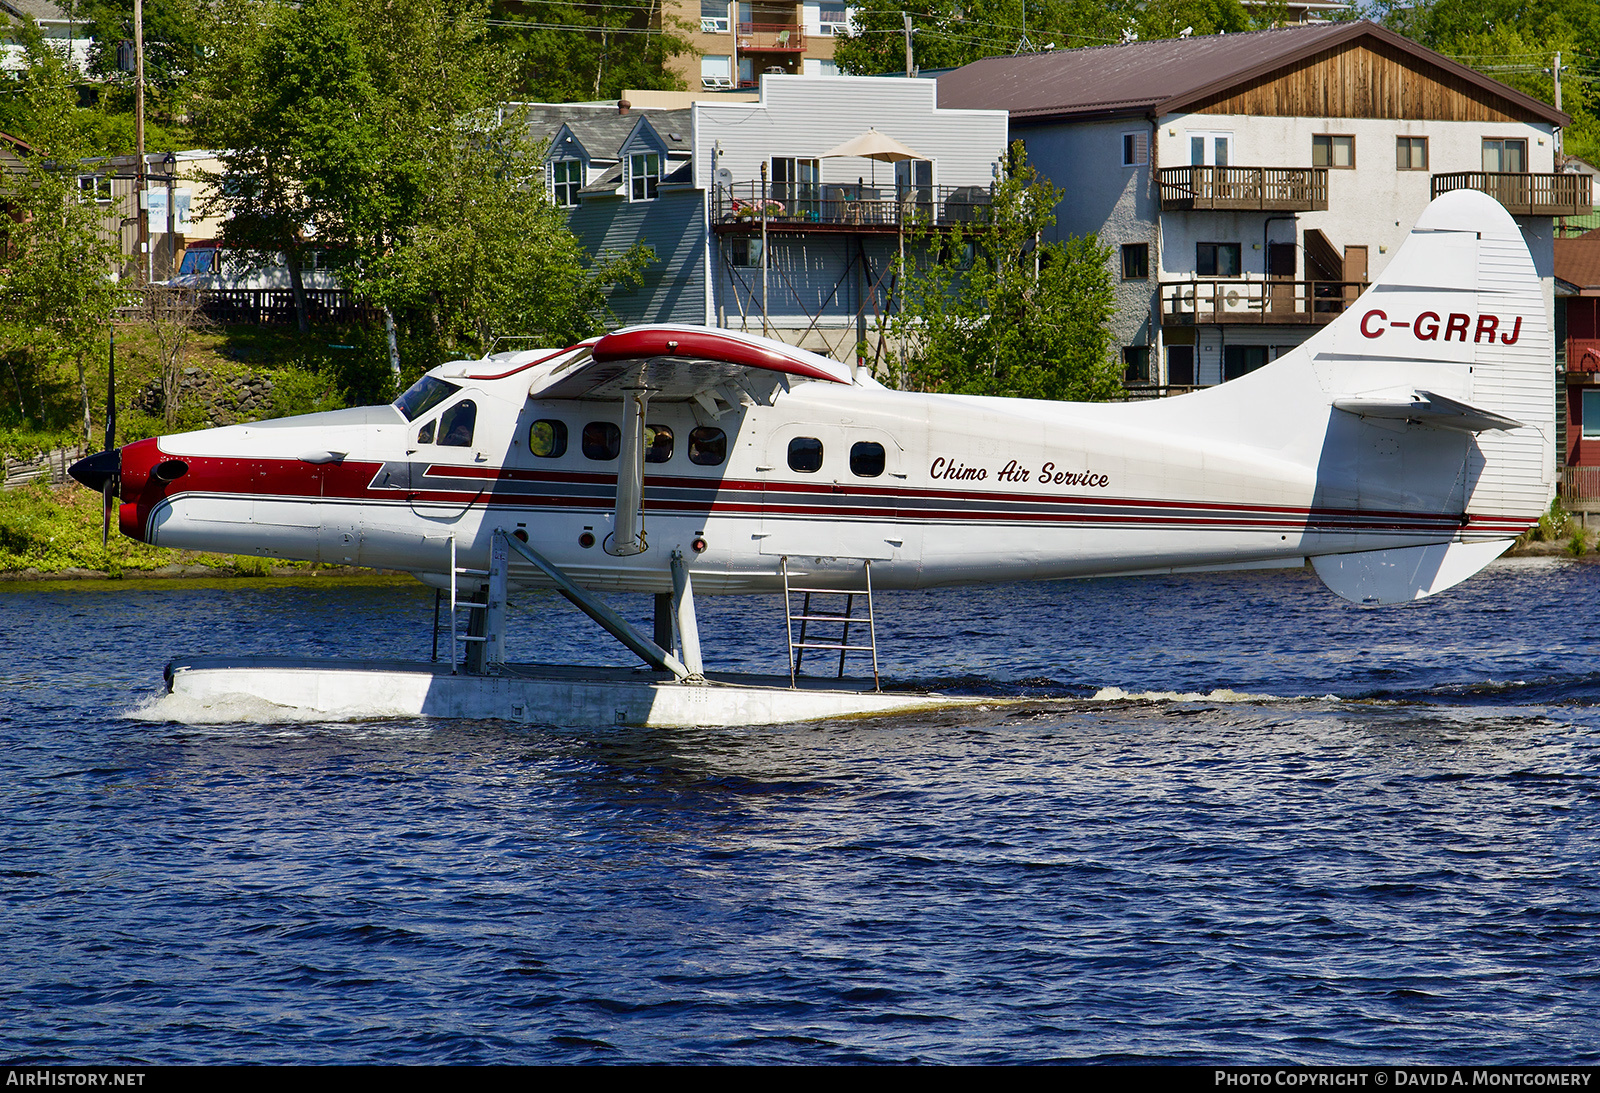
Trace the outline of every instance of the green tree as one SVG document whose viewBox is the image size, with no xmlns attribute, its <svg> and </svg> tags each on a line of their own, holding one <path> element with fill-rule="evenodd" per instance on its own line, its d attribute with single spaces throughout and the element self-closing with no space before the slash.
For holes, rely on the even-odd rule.
<svg viewBox="0 0 1600 1093">
<path fill-rule="evenodd" d="M 231 41 L 207 76 L 204 126 L 217 146 L 228 148 L 221 185 L 225 241 L 265 253 L 286 252 L 300 302 L 299 255 L 314 246 L 332 258 L 355 293 L 384 311 L 394 379 L 401 378 L 400 346 L 422 355 L 484 348 L 493 334 L 530 334 L 564 343 L 601 323 L 607 279 L 628 276 L 643 261 L 639 253 L 589 265 L 539 182 L 539 161 L 524 118 L 503 108 L 511 73 L 503 55 L 486 39 L 484 3 L 474 0 L 306 0 L 299 4 L 230 0 Z"/>
<path fill-rule="evenodd" d="M 1065 49 L 1121 42 L 1138 7 L 1134 0 L 1002 0 L 997 4 L 978 4 L 960 0 L 865 0 L 852 6 L 852 33 L 836 40 L 836 60 L 843 70 L 860 76 L 903 72 L 905 64 L 904 14 L 911 15 L 913 64 L 923 70 L 954 68 L 985 57 L 1012 54 L 1021 50 Z"/>
<path fill-rule="evenodd" d="M 671 58 L 691 51 L 683 26 L 664 14 L 660 0 L 644 0 L 631 4 L 562 3 L 557 0 L 495 0 L 491 15 L 491 41 L 505 53 L 512 66 L 512 89 L 517 98 L 528 101 L 564 102 L 616 98 L 627 88 L 681 90 L 683 82 L 665 67 Z"/>
<path fill-rule="evenodd" d="M 1108 323 L 1114 309 L 1108 250 L 1092 236 L 1056 242 L 1047 239 L 1062 194 L 1027 164 L 1020 141 L 1010 149 L 1007 170 L 995 190 L 991 214 L 986 223 L 959 225 L 947 235 L 933 228 L 917 233 L 907 252 L 924 254 L 922 260 L 908 260 L 901 269 L 901 305 L 890 320 L 890 331 L 906 348 L 905 386 L 928 391 L 1082 401 L 1107 399 L 1120 390 Z"/>
<path fill-rule="evenodd" d="M 76 168 L 84 153 L 75 84 L 62 56 L 51 50 L 31 21 L 18 31 L 27 61 L 18 83 L 29 104 L 28 139 L 32 148 L 23 171 L 7 178 L 9 217 L 0 218 L 0 233 L 7 262 L 0 300 L 0 352 L 7 358 L 18 393 L 20 418 L 43 427 L 57 426 L 46 390 L 62 372 L 76 375 L 85 443 L 93 443 L 93 406 L 88 379 L 89 362 L 101 352 L 115 311 L 125 296 L 110 275 L 119 252 L 113 235 L 103 230 L 99 206 L 79 193 Z M 30 414 L 25 395 L 30 389 L 34 397 Z"/>
</svg>

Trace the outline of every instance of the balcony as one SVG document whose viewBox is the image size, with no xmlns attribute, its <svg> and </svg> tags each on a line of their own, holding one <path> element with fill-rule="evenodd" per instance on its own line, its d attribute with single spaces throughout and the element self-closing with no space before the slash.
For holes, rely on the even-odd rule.
<svg viewBox="0 0 1600 1093">
<path fill-rule="evenodd" d="M 1208 280 L 1165 281 L 1160 284 L 1162 324 L 1167 325 L 1265 324 L 1320 325 L 1330 322 L 1345 310 L 1368 285 L 1364 282 L 1277 279 L 1269 280 Z"/>
<path fill-rule="evenodd" d="M 907 190 L 858 184 L 810 183 L 769 183 L 763 202 L 760 182 L 743 182 L 715 187 L 712 215 L 713 230 L 720 233 L 760 231 L 764 213 L 768 232 L 895 232 L 909 228 L 988 223 L 992 200 L 988 187 L 970 186 L 915 187 Z"/>
<path fill-rule="evenodd" d="M 780 52 L 801 53 L 805 47 L 803 26 L 797 25 L 739 22 L 736 35 L 738 50 L 743 51 Z"/>
<path fill-rule="evenodd" d="M 1286 168 L 1189 166 L 1163 169 L 1159 172 L 1161 206 L 1163 210 L 1205 210 L 1297 212 L 1326 211 L 1328 207 L 1327 168 Z"/>
<path fill-rule="evenodd" d="M 1583 216 L 1593 212 L 1592 178 L 1588 175 L 1565 173 L 1517 173 L 1459 172 L 1432 176 L 1432 197 L 1458 189 L 1475 190 L 1495 198 L 1512 214 L 1532 216 Z"/>
</svg>

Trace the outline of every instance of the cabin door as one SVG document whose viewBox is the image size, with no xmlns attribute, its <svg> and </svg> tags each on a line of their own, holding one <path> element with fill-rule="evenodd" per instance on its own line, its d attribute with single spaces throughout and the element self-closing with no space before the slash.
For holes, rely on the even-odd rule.
<svg viewBox="0 0 1600 1093">
<path fill-rule="evenodd" d="M 769 436 L 766 458 L 762 461 L 763 503 L 759 548 L 760 554 L 890 561 L 915 560 L 920 551 L 920 538 L 907 539 L 907 529 L 896 520 L 906 472 L 906 452 L 885 432 L 871 428 L 824 427 L 811 423 L 791 423 L 777 427 Z"/>
</svg>

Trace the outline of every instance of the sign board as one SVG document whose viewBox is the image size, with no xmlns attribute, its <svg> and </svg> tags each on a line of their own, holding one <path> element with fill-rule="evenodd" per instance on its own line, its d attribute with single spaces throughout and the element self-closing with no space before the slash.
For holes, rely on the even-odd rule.
<svg viewBox="0 0 1600 1093">
<path fill-rule="evenodd" d="M 150 188 L 145 195 L 151 233 L 164 233 L 167 229 L 167 203 L 168 191 L 164 188 Z M 175 189 L 173 193 L 176 232 L 186 232 L 191 226 L 190 214 L 192 191 L 183 189 Z"/>
</svg>

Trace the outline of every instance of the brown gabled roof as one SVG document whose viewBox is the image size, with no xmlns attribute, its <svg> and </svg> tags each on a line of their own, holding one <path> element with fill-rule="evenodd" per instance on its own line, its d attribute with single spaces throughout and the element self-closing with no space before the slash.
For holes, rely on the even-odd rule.
<svg viewBox="0 0 1600 1093">
<path fill-rule="evenodd" d="M 1571 118 L 1554 108 L 1367 20 L 1348 23 L 1301 25 L 1254 32 L 1171 39 L 979 60 L 938 77 L 940 107 L 1006 109 L 1014 122 L 1124 115 L 1166 115 L 1359 39 L 1370 38 L 1415 57 L 1421 64 L 1438 68 L 1552 125 L 1565 126 Z"/>
<path fill-rule="evenodd" d="M 1583 295 L 1600 295 L 1600 229 L 1577 237 L 1559 238 L 1554 239 L 1554 276 L 1577 287 Z"/>
</svg>

